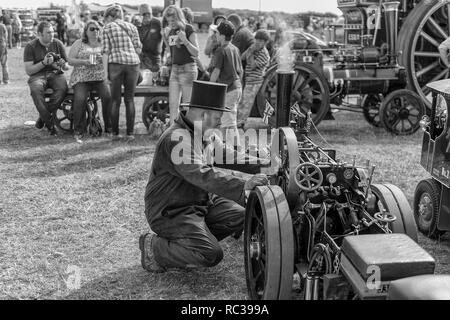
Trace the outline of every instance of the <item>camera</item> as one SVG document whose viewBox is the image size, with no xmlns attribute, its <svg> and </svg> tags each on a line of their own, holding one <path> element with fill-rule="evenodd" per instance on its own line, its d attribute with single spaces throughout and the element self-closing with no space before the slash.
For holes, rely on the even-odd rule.
<svg viewBox="0 0 450 320">
<path fill-rule="evenodd" d="M 63 64 L 60 64 L 62 60 L 64 62 L 60 54 L 52 53 L 54 52 L 48 52 L 45 59 L 49 59 L 51 56 L 53 59 L 53 63 L 55 63 L 57 65 L 58 69 L 53 72 L 59 75 L 59 74 L 63 74 L 62 67 Z"/>
<path fill-rule="evenodd" d="M 46 57 L 52 57 L 55 63 L 58 63 L 62 58 L 60 54 L 52 53 L 54 52 L 51 52 L 47 53 Z"/>
</svg>

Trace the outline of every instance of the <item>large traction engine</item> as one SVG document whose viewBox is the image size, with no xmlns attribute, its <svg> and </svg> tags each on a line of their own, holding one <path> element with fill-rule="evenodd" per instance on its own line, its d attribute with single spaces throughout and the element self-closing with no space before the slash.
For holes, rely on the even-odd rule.
<svg viewBox="0 0 450 320">
<path fill-rule="evenodd" d="M 325 119 L 334 119 L 330 109 L 346 110 L 363 112 L 365 119 L 371 124 L 378 127 L 382 126 L 392 133 L 400 135 L 412 134 L 420 128 L 420 120 L 431 106 L 430 90 L 425 86 L 430 82 L 449 77 L 449 70 L 441 61 L 438 46 L 450 36 L 450 0 L 404 0 L 400 1 L 366 0 L 338 0 L 338 5 L 345 17 L 345 43 L 334 48 L 330 61 L 322 65 L 317 57 L 325 55 L 324 51 L 311 48 L 297 51 L 292 100 L 297 102 L 305 112 L 311 110 L 313 120 L 316 125 Z M 273 66 L 267 74 L 257 101 L 259 112 L 263 114 L 267 105 L 267 101 L 274 105 L 277 82 L 276 70 L 278 66 Z M 361 96 L 358 104 L 350 103 L 348 97 L 353 95 Z M 274 127 L 275 115 L 269 123 Z"/>
<path fill-rule="evenodd" d="M 417 230 L 412 211 L 404 194 L 397 186 L 386 184 L 372 184 L 374 168 L 363 168 L 336 160 L 336 151 L 323 149 L 314 143 L 307 135 L 312 118 L 298 110 L 293 112 L 289 103 L 294 73 L 278 72 L 278 105 L 277 128 L 272 137 L 272 161 L 279 167 L 271 178 L 271 186 L 258 188 L 250 194 L 247 204 L 244 233 L 246 278 L 250 299 L 286 299 L 297 298 L 309 300 L 334 299 L 351 299 L 356 297 L 361 299 L 386 298 L 390 281 L 422 274 L 433 274 L 435 261 L 417 245 Z M 368 289 L 365 285 L 369 276 L 367 270 L 373 263 L 382 269 L 381 288 Z"/>
</svg>

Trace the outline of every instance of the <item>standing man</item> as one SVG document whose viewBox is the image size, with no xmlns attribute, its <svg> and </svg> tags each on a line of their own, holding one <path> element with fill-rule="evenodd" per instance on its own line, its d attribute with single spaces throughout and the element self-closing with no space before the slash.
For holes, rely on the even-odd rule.
<svg viewBox="0 0 450 320">
<path fill-rule="evenodd" d="M 145 195 L 145 209 L 146 217 L 151 228 L 157 234 L 151 233 L 142 235 L 139 242 L 141 253 L 141 261 L 143 268 L 149 272 L 163 272 L 170 268 L 189 269 L 213 267 L 219 264 L 223 258 L 223 252 L 219 242 L 234 234 L 243 231 L 245 211 L 245 192 L 269 183 L 266 175 L 256 175 L 248 180 L 218 170 L 206 162 L 206 145 L 204 137 L 209 130 L 218 128 L 223 113 L 230 111 L 224 106 L 227 86 L 222 84 L 194 81 L 191 101 L 188 105 L 190 110 L 181 112 L 175 122 L 163 135 L 158 142 Z"/>
<path fill-rule="evenodd" d="M 7 50 L 8 32 L 6 27 L 3 23 L 3 16 L 0 16 L 0 62 L 2 69 L 2 76 L 3 82 L 6 86 L 9 82 L 9 76 L 7 62 Z"/>
<path fill-rule="evenodd" d="M 241 55 L 252 45 L 254 44 L 254 38 L 251 32 L 248 28 L 243 25 L 242 20 L 237 14 L 231 14 L 228 19 L 234 26 L 235 34 L 231 43 L 239 49 Z"/>
<path fill-rule="evenodd" d="M 139 6 L 139 12 L 142 17 L 142 25 L 138 29 L 141 42 L 143 46 L 141 57 L 141 69 L 149 69 L 153 73 L 159 72 L 161 67 L 162 40 L 162 24 L 160 20 L 156 18 L 153 18 L 151 8 L 146 3 Z"/>
<path fill-rule="evenodd" d="M 224 113 L 221 123 L 224 138 L 227 145 L 235 145 L 233 141 L 237 138 L 239 142 L 239 133 L 237 127 L 237 123 L 238 105 L 242 97 L 242 84 L 241 79 L 243 76 L 243 69 L 241 60 L 241 56 L 238 49 L 230 42 L 234 34 L 234 28 L 232 23 L 228 21 L 224 21 L 217 28 L 219 35 L 219 41 L 221 45 L 216 51 L 214 57 L 212 66 L 213 70 L 210 81 L 221 83 L 227 85 L 226 102 L 230 112 Z"/>
<path fill-rule="evenodd" d="M 59 108 L 65 97 L 67 92 L 67 83 L 63 71 L 68 71 L 66 51 L 63 44 L 60 40 L 54 39 L 54 29 L 50 22 L 41 22 L 38 26 L 38 37 L 27 44 L 24 51 L 25 72 L 30 76 L 28 82 L 34 103 L 40 115 L 36 123 L 37 129 L 42 129 L 45 125 L 51 135 L 56 135 L 57 132 L 54 126 L 53 112 Z M 45 100 L 45 91 L 50 88 L 54 91 L 53 92 L 48 103 Z"/>
<path fill-rule="evenodd" d="M 66 21 L 65 17 L 63 13 L 57 13 L 56 17 L 56 21 L 57 35 L 59 40 L 65 44 L 66 42 L 65 35 L 67 27 Z"/>
<path fill-rule="evenodd" d="M 255 38 L 255 43 L 241 55 L 242 61 L 246 63 L 245 76 L 245 81 L 246 85 L 244 90 L 242 99 L 238 109 L 238 128 L 244 129 L 251 112 L 255 99 L 262 85 L 266 71 L 270 63 L 270 56 L 266 47 L 270 40 L 269 33 L 263 29 L 257 31 Z"/>
<path fill-rule="evenodd" d="M 12 29 L 12 19 L 10 14 L 8 11 L 4 11 L 5 13 L 3 16 L 3 22 L 6 27 L 8 34 L 7 42 L 8 44 L 8 48 L 11 49 L 12 49 L 12 36 L 13 38 Z"/>
</svg>

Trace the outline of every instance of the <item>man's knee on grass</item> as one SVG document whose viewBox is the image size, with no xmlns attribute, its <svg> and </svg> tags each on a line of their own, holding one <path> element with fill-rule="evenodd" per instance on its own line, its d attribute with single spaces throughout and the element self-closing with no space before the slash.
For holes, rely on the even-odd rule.
<svg viewBox="0 0 450 320">
<path fill-rule="evenodd" d="M 200 253 L 202 257 L 201 261 L 199 261 L 200 266 L 202 267 L 209 268 L 217 266 L 223 259 L 224 256 L 222 248 L 217 244 L 218 245 L 214 245 L 209 248 L 204 250 Z"/>
</svg>

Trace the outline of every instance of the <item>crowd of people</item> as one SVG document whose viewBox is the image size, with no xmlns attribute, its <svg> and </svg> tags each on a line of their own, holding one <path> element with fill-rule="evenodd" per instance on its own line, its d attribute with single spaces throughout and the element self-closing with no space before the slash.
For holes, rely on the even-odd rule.
<svg viewBox="0 0 450 320">
<path fill-rule="evenodd" d="M 196 31 L 192 25 L 194 16 L 191 9 L 169 6 L 164 10 L 162 19 L 153 17 L 151 8 L 144 4 L 139 7 L 138 23 L 134 24 L 125 20 L 122 8 L 118 5 L 111 6 L 105 12 L 101 20 L 90 16 L 89 12 L 83 12 L 82 33 L 77 35 L 72 27 L 65 24 L 64 12 L 58 15 L 55 25 L 46 21 L 40 23 L 37 28 L 37 37 L 26 45 L 24 52 L 24 62 L 31 94 L 39 116 L 35 126 L 40 129 L 46 127 L 51 135 L 56 135 L 54 114 L 65 98 L 69 87 L 74 91 L 73 109 L 74 139 L 82 144 L 87 132 L 86 112 L 88 95 L 94 91 L 101 99 L 105 134 L 115 139 L 125 138 L 119 131 L 119 119 L 122 96 L 122 86 L 126 115 L 126 139 L 134 140 L 135 112 L 134 98 L 137 85 L 142 81 L 142 71 L 148 69 L 154 75 L 160 73 L 163 63 L 170 66 L 169 94 L 170 124 L 173 124 L 183 106 L 189 104 L 194 80 L 200 80 L 221 83 L 227 86 L 226 103 L 231 112 L 223 114 L 221 125 L 225 139 L 228 133 L 235 139 L 239 129 L 244 128 L 256 95 L 261 85 L 270 60 L 269 53 L 266 47 L 270 39 L 268 31 L 261 29 L 254 34 L 244 25 L 240 15 L 216 16 L 210 27 L 210 33 L 205 48 L 200 48 Z M 2 59 L 4 83 L 8 83 L 8 73 L 6 59 Z M 201 50 L 210 58 L 210 63 L 205 66 L 199 58 Z M 0 23 L 0 39 L 7 34 L 7 27 Z M 65 74 L 70 66 L 74 67 L 67 84 Z M 67 55 L 65 45 L 75 38 Z M 46 100 L 47 89 L 52 89 L 50 98 Z"/>
</svg>

